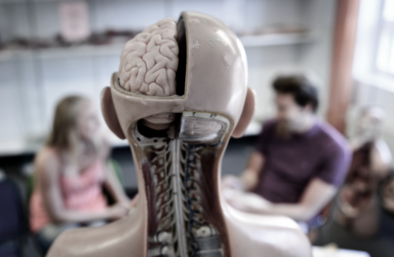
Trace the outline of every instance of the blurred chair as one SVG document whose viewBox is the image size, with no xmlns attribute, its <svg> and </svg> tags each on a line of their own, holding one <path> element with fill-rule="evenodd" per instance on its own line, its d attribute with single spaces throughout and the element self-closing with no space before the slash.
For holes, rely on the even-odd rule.
<svg viewBox="0 0 394 257">
<path fill-rule="evenodd" d="M 9 179 L 3 177 L 0 181 L 0 251 L 0 257 L 18 257 L 22 256 L 22 243 L 28 231 L 28 227 L 27 218 L 24 211 L 22 200 L 19 190 L 15 183 Z"/>
</svg>

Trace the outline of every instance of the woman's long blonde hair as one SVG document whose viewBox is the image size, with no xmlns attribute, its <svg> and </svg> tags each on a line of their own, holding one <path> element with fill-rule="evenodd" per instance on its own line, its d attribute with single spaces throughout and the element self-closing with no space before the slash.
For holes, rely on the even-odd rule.
<svg viewBox="0 0 394 257">
<path fill-rule="evenodd" d="M 64 98 L 58 102 L 55 111 L 52 128 L 46 143 L 46 145 L 54 148 L 58 150 L 64 150 L 69 153 L 71 158 L 75 162 L 81 153 L 79 148 L 79 144 L 80 138 L 77 131 L 78 123 L 78 119 L 81 112 L 82 114 L 83 108 L 91 101 L 87 98 L 83 96 L 73 95 Z"/>
</svg>

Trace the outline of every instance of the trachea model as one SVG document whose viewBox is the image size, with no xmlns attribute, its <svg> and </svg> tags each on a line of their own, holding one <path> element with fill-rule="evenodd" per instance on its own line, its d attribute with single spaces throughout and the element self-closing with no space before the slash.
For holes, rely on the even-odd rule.
<svg viewBox="0 0 394 257">
<path fill-rule="evenodd" d="M 220 174 L 222 157 L 230 137 L 242 136 L 254 113 L 254 94 L 247 87 L 247 64 L 244 48 L 235 34 L 222 22 L 210 16 L 193 12 L 183 12 L 178 22 L 167 19 L 149 27 L 126 44 L 122 51 L 119 72 L 112 75 L 111 86 L 102 91 L 102 112 L 109 127 L 118 137 L 127 139 L 131 147 L 137 171 L 139 191 L 138 203 L 127 217 L 100 228 L 85 228 L 67 232 L 59 237 L 48 256 L 141 257 L 165 256 L 172 257 L 198 257 L 311 256 L 310 244 L 295 222 L 285 217 L 270 216 L 264 217 L 240 212 L 226 204 L 220 193 Z"/>
</svg>

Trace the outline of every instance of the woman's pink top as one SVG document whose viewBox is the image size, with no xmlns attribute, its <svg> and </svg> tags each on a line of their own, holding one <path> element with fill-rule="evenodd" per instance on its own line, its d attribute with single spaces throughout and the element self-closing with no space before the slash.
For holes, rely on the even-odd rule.
<svg viewBox="0 0 394 257">
<path fill-rule="evenodd" d="M 63 198 L 63 203 L 66 209 L 82 211 L 99 211 L 104 209 L 108 206 L 106 200 L 102 193 L 102 185 L 104 178 L 103 168 L 104 164 L 100 161 L 97 161 L 76 177 L 68 177 L 63 175 L 59 178 L 60 180 L 61 191 Z M 30 202 L 30 222 L 32 231 L 37 232 L 47 224 L 51 222 L 43 202 L 41 191 L 37 186 L 32 195 Z"/>
</svg>

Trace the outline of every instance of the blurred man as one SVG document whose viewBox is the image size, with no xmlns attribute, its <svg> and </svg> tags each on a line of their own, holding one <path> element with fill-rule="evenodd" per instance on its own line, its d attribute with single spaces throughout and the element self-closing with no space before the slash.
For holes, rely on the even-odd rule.
<svg viewBox="0 0 394 257">
<path fill-rule="evenodd" d="M 222 185 L 226 200 L 234 207 L 243 211 L 256 213 L 284 215 L 290 217 L 299 222 L 307 222 L 314 218 L 333 197 L 345 177 L 351 157 L 349 148 L 343 136 L 328 124 L 319 120 L 315 115 L 318 105 L 318 96 L 316 89 L 309 80 L 302 76 L 284 76 L 276 79 L 273 83 L 273 88 L 276 93 L 275 101 L 277 109 L 277 114 L 276 118 L 265 123 L 257 141 L 256 150 L 251 156 L 246 169 L 239 178 L 232 176 L 225 177 Z"/>
</svg>

